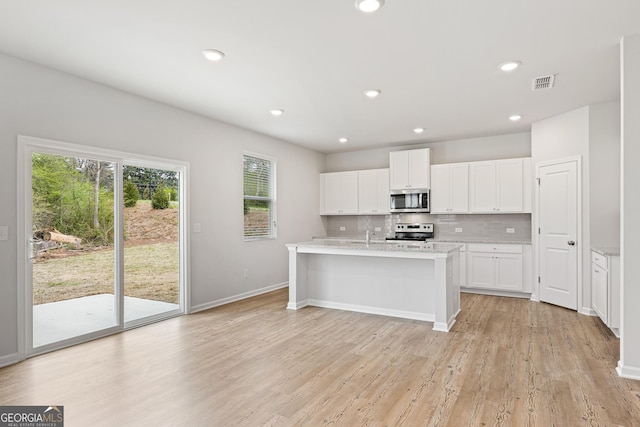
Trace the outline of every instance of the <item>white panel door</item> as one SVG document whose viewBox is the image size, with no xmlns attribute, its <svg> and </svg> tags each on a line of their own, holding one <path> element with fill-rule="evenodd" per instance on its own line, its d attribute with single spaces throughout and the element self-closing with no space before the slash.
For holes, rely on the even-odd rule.
<svg viewBox="0 0 640 427">
<path fill-rule="evenodd" d="M 575 310 L 577 309 L 578 249 L 581 243 L 577 242 L 578 224 L 578 160 L 572 160 L 538 167 L 538 175 L 540 180 L 538 212 L 539 222 L 539 253 L 540 297 L 543 301 Z"/>
</svg>

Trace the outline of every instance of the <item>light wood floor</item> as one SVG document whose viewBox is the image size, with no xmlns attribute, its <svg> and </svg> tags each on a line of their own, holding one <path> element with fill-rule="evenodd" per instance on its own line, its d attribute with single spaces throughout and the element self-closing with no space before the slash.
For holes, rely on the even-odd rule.
<svg viewBox="0 0 640 427">
<path fill-rule="evenodd" d="M 34 358 L 0 370 L 0 405 L 64 405 L 66 426 L 384 426 L 640 426 L 640 382 L 618 378 L 614 370 L 619 357 L 619 341 L 596 319 L 554 306 L 519 299 L 462 294 L 462 311 L 451 333 L 433 332 L 431 323 L 309 307 L 296 312 L 286 310 L 287 289 L 167 321 Z"/>
</svg>

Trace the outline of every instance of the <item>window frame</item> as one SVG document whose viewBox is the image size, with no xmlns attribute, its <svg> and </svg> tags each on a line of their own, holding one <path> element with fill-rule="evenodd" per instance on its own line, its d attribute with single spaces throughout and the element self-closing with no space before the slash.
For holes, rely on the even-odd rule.
<svg viewBox="0 0 640 427">
<path fill-rule="evenodd" d="M 243 185 L 243 241 L 256 241 L 277 239 L 277 158 L 259 153 L 248 151 L 243 151 L 242 161 L 243 169 L 242 179 Z M 266 161 L 270 163 L 270 171 L 269 182 L 271 190 L 270 197 L 263 197 L 249 196 L 245 195 L 245 178 L 244 161 L 248 157 Z M 268 234 L 260 235 L 247 235 L 247 230 L 244 223 L 244 202 L 247 200 L 264 200 L 269 202 L 269 225 Z"/>
</svg>

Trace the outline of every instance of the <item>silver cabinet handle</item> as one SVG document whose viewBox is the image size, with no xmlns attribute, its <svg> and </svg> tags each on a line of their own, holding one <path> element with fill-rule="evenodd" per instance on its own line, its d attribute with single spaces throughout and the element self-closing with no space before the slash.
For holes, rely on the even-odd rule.
<svg viewBox="0 0 640 427">
<path fill-rule="evenodd" d="M 569 246 L 575 246 L 576 242 L 572 240 L 571 240 L 567 242 Z"/>
</svg>

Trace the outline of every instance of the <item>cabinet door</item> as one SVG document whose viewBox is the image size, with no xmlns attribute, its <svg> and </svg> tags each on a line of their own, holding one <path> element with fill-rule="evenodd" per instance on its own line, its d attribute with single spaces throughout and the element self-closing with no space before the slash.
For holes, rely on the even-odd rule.
<svg viewBox="0 0 640 427">
<path fill-rule="evenodd" d="M 358 174 L 358 213 L 365 214 L 374 213 L 377 208 L 377 196 L 376 175 L 374 171 L 360 171 Z"/>
<path fill-rule="evenodd" d="M 461 251 L 459 261 L 460 259 L 460 286 L 462 287 L 466 287 L 467 285 L 467 255 L 466 251 Z"/>
<path fill-rule="evenodd" d="M 469 178 L 468 163 L 462 163 L 460 164 L 450 164 L 450 212 L 453 213 L 469 213 Z"/>
<path fill-rule="evenodd" d="M 358 213 L 363 214 L 385 214 L 389 213 L 389 205 L 390 201 L 389 194 L 389 169 L 381 169 L 377 170 L 358 171 Z"/>
<path fill-rule="evenodd" d="M 450 213 L 451 205 L 451 192 L 452 188 L 451 177 L 451 165 L 445 164 L 443 165 L 435 165 L 431 167 L 431 183 L 432 185 L 430 195 L 431 209 L 431 213 Z"/>
<path fill-rule="evenodd" d="M 389 174 L 389 169 L 384 169 L 376 172 L 375 178 L 376 182 L 376 197 L 377 201 L 376 214 L 388 214 L 390 211 L 390 205 L 389 182 L 390 177 Z"/>
<path fill-rule="evenodd" d="M 595 264 L 592 264 L 592 307 L 605 324 L 609 324 L 608 313 L 608 282 L 607 271 Z"/>
<path fill-rule="evenodd" d="M 495 288 L 500 290 L 513 291 L 522 291 L 523 287 L 522 255 L 516 254 L 496 254 L 495 257 Z"/>
<path fill-rule="evenodd" d="M 341 204 L 340 213 L 343 214 L 358 214 L 358 173 L 354 171 L 355 172 L 347 172 L 341 173 L 340 186 L 340 206 Z"/>
<path fill-rule="evenodd" d="M 523 183 L 523 163 L 522 159 L 511 159 L 509 160 L 502 160 L 496 161 L 496 187 L 497 197 L 496 210 L 500 212 L 524 212 Z"/>
<path fill-rule="evenodd" d="M 489 212 L 496 213 L 497 198 L 496 189 L 496 169 L 494 160 L 486 162 L 474 162 L 470 164 L 469 172 L 470 174 L 470 211 L 473 213 L 485 213 Z"/>
<path fill-rule="evenodd" d="M 324 205 L 325 207 L 324 212 L 327 214 L 338 214 L 341 208 L 341 178 L 339 173 L 329 173 L 324 175 Z"/>
<path fill-rule="evenodd" d="M 400 151 L 396 152 L 390 152 L 390 190 L 405 190 L 409 184 L 409 158 L 408 151 Z"/>
<path fill-rule="evenodd" d="M 411 189 L 430 189 L 430 150 L 425 148 L 426 149 L 409 150 L 408 160 L 409 162 L 408 166 L 409 176 L 408 182 Z"/>
<path fill-rule="evenodd" d="M 358 176 L 357 172 L 340 172 L 338 173 L 330 173 L 324 174 L 324 213 L 329 215 L 332 214 L 358 214 Z"/>
<path fill-rule="evenodd" d="M 494 254 L 490 253 L 474 252 L 467 252 L 467 287 L 490 288 L 494 288 L 495 276 L 495 269 Z"/>
</svg>

